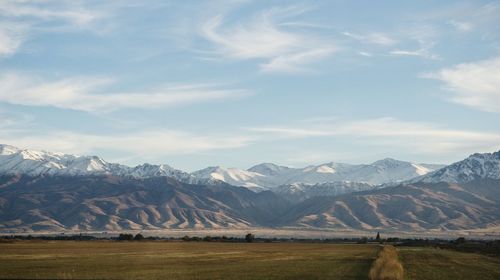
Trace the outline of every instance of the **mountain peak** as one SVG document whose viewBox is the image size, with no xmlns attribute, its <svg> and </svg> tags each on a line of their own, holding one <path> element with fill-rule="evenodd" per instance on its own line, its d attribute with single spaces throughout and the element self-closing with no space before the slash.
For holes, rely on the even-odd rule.
<svg viewBox="0 0 500 280">
<path fill-rule="evenodd" d="M 452 164 L 430 173 L 425 176 L 418 178 L 412 181 L 433 182 L 464 183 L 466 183 L 478 179 L 500 179 L 500 151 L 492 153 L 476 153 L 461 161 Z"/>
<path fill-rule="evenodd" d="M 249 171 L 259 173 L 263 175 L 274 175 L 284 170 L 286 170 L 290 169 L 289 167 L 281 166 L 277 165 L 273 163 L 263 163 L 256 165 L 246 170 Z"/>
<path fill-rule="evenodd" d="M 391 158 L 390 157 L 379 160 L 378 160 L 372 163 L 371 165 L 380 166 L 391 166 L 407 164 L 411 164 L 411 163 L 404 161 L 398 160 Z"/>
</svg>

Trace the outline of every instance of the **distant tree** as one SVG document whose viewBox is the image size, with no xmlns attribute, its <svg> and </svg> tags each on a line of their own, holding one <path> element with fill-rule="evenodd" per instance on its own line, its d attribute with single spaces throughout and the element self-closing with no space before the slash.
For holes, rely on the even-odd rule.
<svg viewBox="0 0 500 280">
<path fill-rule="evenodd" d="M 190 237 L 187 235 L 186 235 L 181 239 L 184 241 L 190 241 Z"/>
<path fill-rule="evenodd" d="M 143 240 L 144 238 L 145 237 L 141 234 L 139 233 L 135 235 L 134 240 L 139 241 Z"/>
<path fill-rule="evenodd" d="M 381 240 L 379 232 L 377 232 L 376 239 L 375 237 L 376 242 L 380 242 Z"/>
<path fill-rule="evenodd" d="M 131 234 L 120 234 L 118 238 L 118 240 L 124 241 L 128 241 L 133 240 L 134 236 Z"/>
<path fill-rule="evenodd" d="M 205 236 L 203 239 L 203 241 L 209 242 L 212 241 L 212 237 L 210 236 Z"/>
<path fill-rule="evenodd" d="M 359 244 L 366 244 L 368 242 L 368 238 L 367 237 L 363 237 L 361 238 L 356 242 Z"/>
<path fill-rule="evenodd" d="M 253 234 L 249 233 L 245 236 L 245 238 L 246 242 L 250 243 L 254 241 L 255 236 Z"/>
<path fill-rule="evenodd" d="M 464 244 L 466 241 L 464 237 L 460 237 L 456 239 L 455 243 L 458 244 Z"/>
</svg>

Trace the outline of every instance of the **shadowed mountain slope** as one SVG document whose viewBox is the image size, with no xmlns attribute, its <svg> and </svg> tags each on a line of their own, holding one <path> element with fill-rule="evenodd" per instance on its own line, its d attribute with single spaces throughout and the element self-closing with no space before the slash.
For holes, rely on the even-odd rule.
<svg viewBox="0 0 500 280">
<path fill-rule="evenodd" d="M 49 230 L 111 230 L 134 229 L 193 228 L 246 227 L 252 225 L 271 226 L 270 222 L 281 216 L 290 204 L 270 191 L 255 193 L 245 188 L 231 186 L 226 184 L 210 185 L 189 185 L 164 177 L 137 179 L 109 176 L 84 176 L 74 177 L 52 176 L 32 177 L 18 176 L 0 176 L 0 230 L 14 229 Z"/>
<path fill-rule="evenodd" d="M 303 227 L 371 229 L 377 228 L 403 230 L 442 229 L 461 229 L 480 228 L 500 225 L 500 180 L 488 179 L 483 179 L 462 184 L 441 182 L 437 183 L 422 183 L 406 184 L 363 192 L 354 193 L 333 197 L 316 197 L 305 201 L 297 205 L 284 217 L 280 218 L 283 225 Z"/>
</svg>

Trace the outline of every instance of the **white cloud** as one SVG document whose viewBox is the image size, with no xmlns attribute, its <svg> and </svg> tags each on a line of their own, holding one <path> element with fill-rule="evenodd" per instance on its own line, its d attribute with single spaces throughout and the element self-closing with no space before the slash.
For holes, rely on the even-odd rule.
<svg viewBox="0 0 500 280">
<path fill-rule="evenodd" d="M 78 4 L 77 1 L 63 2 L 65 1 L 46 1 L 45 3 L 41 2 L 36 3 L 35 1 L 17 1 L 5 0 L 0 3 L 0 13 L 2 16 L 16 18 L 22 17 L 49 21 L 52 20 L 62 20 L 75 25 L 85 25 L 91 22 L 97 18 L 99 14 L 92 12 Z"/>
<path fill-rule="evenodd" d="M 268 61 L 261 64 L 261 70 L 279 72 L 295 72 L 304 70 L 304 65 L 317 61 L 332 54 L 337 49 L 332 42 L 313 35 L 308 32 L 290 31 L 291 27 L 297 27 L 292 25 L 281 25 L 280 19 L 285 19 L 302 13 L 308 9 L 301 7 L 291 7 L 283 9 L 272 9 L 264 11 L 245 21 L 240 21 L 236 23 L 226 23 L 223 14 L 211 18 L 202 25 L 200 35 L 214 45 L 216 55 L 223 56 L 234 59 L 263 59 Z M 281 28 L 285 26 L 289 28 Z"/>
<path fill-rule="evenodd" d="M 468 32 L 472 30 L 473 29 L 473 25 L 469 22 L 458 21 L 454 20 L 450 20 L 448 23 L 453 26 L 456 30 L 463 32 Z"/>
<path fill-rule="evenodd" d="M 24 41 L 38 33 L 56 29 L 61 27 L 69 29 L 78 29 L 89 28 L 95 21 L 103 16 L 101 12 L 91 11 L 82 6 L 76 1 L 21 1 L 5 0 L 0 2 L 0 16 L 3 20 L 0 23 L 0 55 L 5 56 L 11 55 L 17 52 L 22 45 Z"/>
<path fill-rule="evenodd" d="M 316 49 L 311 50 L 283 56 L 279 56 L 273 59 L 267 63 L 261 65 L 261 70 L 265 72 L 291 72 L 289 73 L 298 72 L 309 72 L 309 70 L 303 68 L 303 65 L 308 63 L 312 61 L 316 61 L 331 54 L 337 50 L 331 46 L 330 48 Z"/>
<path fill-rule="evenodd" d="M 380 45 L 385 46 L 390 46 L 395 44 L 399 42 L 395 39 L 384 33 L 378 32 L 374 32 L 367 34 L 359 35 L 361 34 L 355 34 L 348 32 L 343 32 L 342 34 L 349 37 L 364 43 Z"/>
<path fill-rule="evenodd" d="M 209 151 L 239 148 L 248 145 L 252 142 L 252 138 L 232 135 L 199 135 L 182 131 L 168 130 L 140 131 L 122 135 L 121 134 L 111 135 L 96 135 L 61 131 L 38 135 L 31 135 L 27 136 L 13 134 L 9 131 L 0 131 L 0 143 L 3 143 L 25 148 L 84 155 L 95 154 L 103 150 L 107 152 L 117 153 L 132 158 L 143 160 L 157 160 L 172 155 L 179 155 L 201 153 Z"/>
<path fill-rule="evenodd" d="M 389 52 L 391 55 L 398 56 L 408 56 L 419 57 L 427 59 L 435 60 L 440 59 L 440 56 L 432 52 L 431 50 L 434 44 L 433 43 L 429 43 L 425 41 L 419 40 L 419 45 L 421 46 L 417 49 L 411 50 L 396 49 Z"/>
<path fill-rule="evenodd" d="M 2 21 L 4 22 L 0 22 L 0 56 L 7 56 L 15 53 L 25 39 L 25 34 L 26 26 L 21 24 L 15 24 L 8 22 Z"/>
<path fill-rule="evenodd" d="M 468 152 L 489 151 L 500 149 L 500 133 L 450 129 L 428 123 L 403 121 L 391 118 L 372 119 L 352 121 L 332 120 L 321 120 L 312 123 L 308 121 L 303 125 L 291 126 L 276 126 L 251 128 L 248 130 L 265 135 L 270 135 L 279 139 L 319 137 L 347 137 L 368 146 L 375 146 L 379 149 L 388 148 L 388 149 L 397 148 L 413 153 L 441 154 L 461 152 Z"/>
<path fill-rule="evenodd" d="M 359 51 L 361 52 L 358 52 L 359 55 L 367 57 L 372 57 L 373 55 L 371 53 L 367 52 Z"/>
<path fill-rule="evenodd" d="M 436 79 L 445 83 L 447 89 L 452 93 L 451 97 L 451 101 L 482 110 L 490 112 L 500 112 L 500 57 L 490 59 L 471 63 L 464 63 L 448 68 L 444 68 L 437 72 L 422 75 L 422 77 Z"/>
<path fill-rule="evenodd" d="M 247 91 L 236 89 L 219 89 L 212 85 L 194 85 L 172 86 L 140 92 L 103 92 L 103 88 L 113 83 L 110 79 L 94 78 L 72 78 L 47 82 L 39 79 L 13 74 L 6 74 L 0 77 L 0 101 L 18 105 L 37 106 L 51 106 L 61 108 L 79 110 L 97 113 L 111 111 L 126 108 L 156 108 L 174 105 L 238 98 L 248 95 Z"/>
</svg>

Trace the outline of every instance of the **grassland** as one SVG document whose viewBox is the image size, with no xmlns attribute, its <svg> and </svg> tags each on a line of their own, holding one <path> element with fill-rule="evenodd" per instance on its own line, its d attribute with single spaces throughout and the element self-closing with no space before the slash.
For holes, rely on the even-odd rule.
<svg viewBox="0 0 500 280">
<path fill-rule="evenodd" d="M 472 253 L 466 253 L 448 250 L 429 248 L 422 248 L 398 247 L 398 251 L 399 257 L 402 262 L 405 272 L 405 279 L 414 280 L 452 279 L 457 280 L 463 279 L 471 280 L 475 279 L 482 280 L 496 280 L 500 279 L 500 258 L 494 257 L 489 257 L 484 255 Z"/>
<path fill-rule="evenodd" d="M 399 260 L 397 251 L 394 246 L 390 245 L 385 245 L 382 250 L 380 250 L 376 259 L 372 264 L 369 274 L 369 280 L 403 280 L 404 274 L 404 270 Z"/>
<path fill-rule="evenodd" d="M 51 278 L 66 279 L 236 279 L 240 280 L 249 279 L 366 279 L 371 265 L 377 254 L 379 247 L 375 245 L 353 245 L 278 243 L 248 243 L 172 242 L 112 242 L 100 241 L 86 242 L 64 241 L 22 241 L 24 242 L 0 243 L 0 278 L 20 278 L 43 279 Z"/>
</svg>

